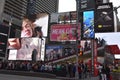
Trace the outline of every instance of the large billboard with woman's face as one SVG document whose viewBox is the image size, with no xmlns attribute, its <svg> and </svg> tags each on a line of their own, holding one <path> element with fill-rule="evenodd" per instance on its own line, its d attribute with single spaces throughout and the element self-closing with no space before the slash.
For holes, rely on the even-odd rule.
<svg viewBox="0 0 120 80">
<path fill-rule="evenodd" d="M 30 17 L 24 17 L 23 20 L 22 24 L 21 37 L 42 37 L 42 36 L 46 37 L 48 32 L 48 27 L 49 15 L 46 13 L 41 13 L 33 16 L 37 16 L 32 18 Z M 34 18 L 36 19 L 33 19 Z"/>
<path fill-rule="evenodd" d="M 9 38 L 8 41 L 8 48 L 6 49 L 9 49 L 9 58 L 7 59 L 12 60 L 10 59 L 15 60 L 44 60 L 44 57 L 43 57 L 45 53 L 43 52 L 45 52 L 44 49 L 45 44 L 43 44 L 43 42 L 45 43 L 45 38 L 43 37 L 47 37 L 48 29 L 49 14 L 45 13 L 40 13 L 40 14 L 29 16 L 25 16 L 23 19 L 22 24 L 21 37 L 19 38 Z M 15 58 L 12 58 L 13 57 Z"/>
</svg>

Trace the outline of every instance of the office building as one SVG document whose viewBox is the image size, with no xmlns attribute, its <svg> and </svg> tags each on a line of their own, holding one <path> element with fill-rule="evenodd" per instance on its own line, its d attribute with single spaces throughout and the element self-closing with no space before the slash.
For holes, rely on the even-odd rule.
<svg viewBox="0 0 120 80">
<path fill-rule="evenodd" d="M 3 22 L 7 24 L 10 22 L 12 22 L 13 25 L 20 26 L 21 24 L 21 20 L 24 15 L 26 15 L 27 11 L 30 12 L 31 12 L 31 10 L 36 11 L 33 13 L 36 14 L 41 12 L 45 12 L 50 13 L 57 12 L 58 9 L 57 8 L 58 0 L 0 0 L 0 22 L 3 23 Z M 34 2 L 29 5 L 28 4 L 29 4 L 29 2 L 30 2 Z M 31 4 L 35 6 L 29 7 L 32 5 Z M 27 4 L 29 6 L 27 8 Z M 29 10 L 27 9 L 31 9 Z"/>
</svg>

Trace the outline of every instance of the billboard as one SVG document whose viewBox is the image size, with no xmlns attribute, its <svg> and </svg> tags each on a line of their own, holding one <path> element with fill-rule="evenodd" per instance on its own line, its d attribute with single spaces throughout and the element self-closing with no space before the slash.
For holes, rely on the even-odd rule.
<svg viewBox="0 0 120 80">
<path fill-rule="evenodd" d="M 43 37 L 47 37 L 48 35 L 48 30 L 49 18 L 49 14 L 47 13 L 39 13 L 38 15 L 37 13 L 37 18 L 35 22 L 33 23 L 37 26 L 40 26 L 41 27 L 42 35 Z"/>
<path fill-rule="evenodd" d="M 46 51 L 45 60 L 48 61 L 58 59 L 61 57 L 62 57 L 63 53 L 62 55 L 62 48 L 64 47 L 60 46 L 51 46 L 47 45 L 46 47 Z"/>
<path fill-rule="evenodd" d="M 42 36 L 46 37 L 48 32 L 48 26 L 49 14 L 45 13 L 39 13 L 41 14 L 33 15 L 33 17 L 31 16 L 32 17 L 26 16 L 24 17 L 22 23 L 21 37 L 42 37 Z"/>
<path fill-rule="evenodd" d="M 83 51 L 87 51 L 91 49 L 91 41 L 89 40 L 81 40 L 81 49 L 82 47 Z"/>
<path fill-rule="evenodd" d="M 94 33 L 95 35 L 94 30 L 94 11 L 92 10 L 90 11 L 86 11 L 82 12 L 83 18 L 81 30 L 82 36 L 81 34 L 82 39 L 90 39 L 94 38 Z"/>
<path fill-rule="evenodd" d="M 76 49 L 74 45 L 67 46 L 65 45 L 66 46 L 60 45 L 53 45 L 55 46 L 50 45 L 46 45 L 46 51 L 45 60 L 48 61 L 61 59 L 75 54 L 76 53 Z"/>
<path fill-rule="evenodd" d="M 96 10 L 95 21 L 96 19 L 95 24 L 95 30 L 96 34 L 98 32 L 114 32 L 114 22 L 113 11 L 113 7 L 112 3 L 105 3 L 107 4 L 102 4 L 96 5 Z"/>
<path fill-rule="evenodd" d="M 14 55 L 14 60 L 44 60 L 45 45 L 45 41 L 46 41 L 45 37 L 47 37 L 48 30 L 48 26 L 49 14 L 45 13 L 40 13 L 40 14 L 28 16 L 25 16 L 23 19 L 21 27 L 22 26 L 21 34 L 19 38 L 12 37 L 11 39 L 11 36 L 8 40 L 8 44 L 7 49 L 9 49 L 9 58 L 8 58 L 9 60 L 12 59 L 13 53 Z"/>
<path fill-rule="evenodd" d="M 40 50 L 41 40 L 38 38 L 19 38 L 21 39 L 17 38 L 10 38 L 12 39 L 8 40 L 9 42 L 8 49 L 10 49 L 9 54 L 9 55 L 8 59 L 11 60 L 11 59 L 14 60 L 12 59 L 17 60 L 33 60 L 34 59 L 39 60 L 40 58 L 40 52 L 41 48 Z M 35 57 L 33 59 L 33 55 L 37 57 Z M 13 57 L 15 58 L 12 58 Z"/>
<path fill-rule="evenodd" d="M 59 41 L 59 42 L 62 42 L 62 41 L 76 41 L 76 24 L 54 24 L 54 25 L 51 25 L 51 27 L 50 30 L 52 30 L 50 31 L 50 41 Z M 80 32 L 80 31 L 79 31 Z M 80 33 L 79 34 L 80 34 Z"/>
</svg>

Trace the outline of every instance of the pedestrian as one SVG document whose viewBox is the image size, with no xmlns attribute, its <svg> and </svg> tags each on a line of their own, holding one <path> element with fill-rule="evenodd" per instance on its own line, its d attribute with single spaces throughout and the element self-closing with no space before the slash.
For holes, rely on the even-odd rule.
<svg viewBox="0 0 120 80">
<path fill-rule="evenodd" d="M 104 66 L 103 66 L 101 70 L 101 74 L 102 80 L 107 80 L 106 74 L 106 70 Z"/>
</svg>

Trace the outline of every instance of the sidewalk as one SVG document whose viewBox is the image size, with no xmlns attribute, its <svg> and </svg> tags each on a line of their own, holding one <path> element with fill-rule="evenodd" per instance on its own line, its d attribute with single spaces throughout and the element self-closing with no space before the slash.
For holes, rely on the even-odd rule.
<svg viewBox="0 0 120 80">
<path fill-rule="evenodd" d="M 71 78 L 67 77 L 56 77 L 57 79 L 66 80 L 99 80 L 99 79 L 98 75 L 97 77 L 91 77 L 80 79 Z"/>
</svg>

